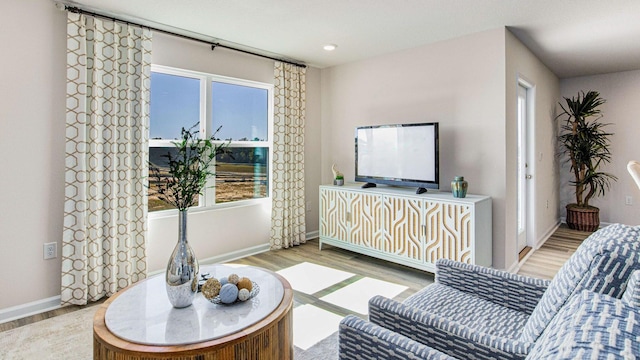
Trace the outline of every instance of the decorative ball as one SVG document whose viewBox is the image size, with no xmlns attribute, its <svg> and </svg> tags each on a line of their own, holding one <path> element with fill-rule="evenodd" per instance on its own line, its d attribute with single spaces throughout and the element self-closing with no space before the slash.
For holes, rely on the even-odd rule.
<svg viewBox="0 0 640 360">
<path fill-rule="evenodd" d="M 220 282 L 216 279 L 214 278 L 209 278 L 202 287 L 201 291 L 205 298 L 209 300 L 210 300 L 217 296 L 220 292 L 222 286 Z"/>
<path fill-rule="evenodd" d="M 221 285 L 225 285 L 225 284 L 229 283 L 228 278 L 226 277 L 221 277 L 219 280 L 219 283 L 220 281 Z"/>
<path fill-rule="evenodd" d="M 240 279 L 240 277 L 236 274 L 230 274 L 228 277 L 228 282 L 232 284 L 236 285 Z"/>
<path fill-rule="evenodd" d="M 244 301 L 248 300 L 250 296 L 250 292 L 248 289 L 244 288 L 243 288 L 239 290 L 238 294 L 238 298 L 240 301 Z"/>
<path fill-rule="evenodd" d="M 223 285 L 220 290 L 219 296 L 221 302 L 226 304 L 230 304 L 236 301 L 238 297 L 238 288 L 233 284 L 229 283 L 224 285 Z"/>
<path fill-rule="evenodd" d="M 250 279 L 246 277 L 243 277 L 238 281 L 237 285 L 238 289 L 245 289 L 249 291 L 249 293 L 252 289 L 252 283 Z"/>
</svg>

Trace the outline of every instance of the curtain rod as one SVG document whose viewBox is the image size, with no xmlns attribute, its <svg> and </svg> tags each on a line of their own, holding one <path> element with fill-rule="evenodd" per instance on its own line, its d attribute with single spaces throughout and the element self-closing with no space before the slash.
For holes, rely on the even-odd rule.
<svg viewBox="0 0 640 360">
<path fill-rule="evenodd" d="M 151 30 L 178 37 L 203 43 L 207 44 L 211 46 L 212 52 L 217 47 L 223 48 L 243 53 L 285 63 L 304 68 L 306 68 L 306 65 L 292 61 L 277 58 L 249 51 L 218 43 L 208 41 L 194 37 L 181 34 L 153 27 L 106 15 L 86 10 L 76 7 L 64 4 L 64 9 L 70 12 L 89 15 L 127 24 L 132 25 L 140 26 Z"/>
</svg>

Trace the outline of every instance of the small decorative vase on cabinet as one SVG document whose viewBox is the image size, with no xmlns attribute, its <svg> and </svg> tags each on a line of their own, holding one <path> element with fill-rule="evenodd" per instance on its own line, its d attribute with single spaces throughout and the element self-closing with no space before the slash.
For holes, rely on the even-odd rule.
<svg viewBox="0 0 640 360">
<path fill-rule="evenodd" d="M 176 308 L 183 308 L 191 305 L 197 292 L 199 267 L 198 262 L 192 249 L 187 242 L 187 210 L 179 210 L 179 235 L 178 242 L 168 262 L 166 273 L 166 286 L 167 294 L 171 304 Z"/>
<path fill-rule="evenodd" d="M 464 180 L 464 176 L 455 176 L 454 180 L 451 183 L 451 190 L 453 194 L 454 197 L 458 198 L 462 198 L 466 197 L 466 194 L 468 186 L 468 182 Z"/>
</svg>

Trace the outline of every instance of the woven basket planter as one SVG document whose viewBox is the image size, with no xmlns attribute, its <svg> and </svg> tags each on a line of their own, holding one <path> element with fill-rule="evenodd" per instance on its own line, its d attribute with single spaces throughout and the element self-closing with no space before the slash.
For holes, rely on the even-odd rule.
<svg viewBox="0 0 640 360">
<path fill-rule="evenodd" d="M 566 220 L 567 226 L 571 229 L 580 231 L 593 232 L 599 228 L 599 208 L 590 206 L 586 208 L 584 207 L 579 207 L 575 204 L 570 204 L 566 206 Z"/>
</svg>

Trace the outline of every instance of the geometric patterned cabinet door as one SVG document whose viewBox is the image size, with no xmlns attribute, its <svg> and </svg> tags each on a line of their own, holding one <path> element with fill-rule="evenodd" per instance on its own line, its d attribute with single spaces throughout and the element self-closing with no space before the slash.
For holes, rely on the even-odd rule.
<svg viewBox="0 0 640 360">
<path fill-rule="evenodd" d="M 324 243 L 413 267 L 433 272 L 437 259 L 444 258 L 471 264 L 491 266 L 492 248 L 492 234 L 491 197 L 470 194 L 461 199 L 453 197 L 451 193 L 439 192 L 429 192 L 425 194 L 415 194 L 413 189 L 382 187 L 363 189 L 356 185 L 339 186 L 320 186 L 320 249 Z"/>
<path fill-rule="evenodd" d="M 383 247 L 379 250 L 405 258 L 409 261 L 416 261 L 421 264 L 424 258 L 423 253 L 423 231 L 421 218 L 422 216 L 422 200 L 419 199 L 385 195 L 383 200 L 384 204 L 384 240 Z"/>
<path fill-rule="evenodd" d="M 425 207 L 425 214 L 424 214 L 426 233 L 424 253 L 426 261 L 433 263 L 440 258 L 444 258 L 458 261 L 466 263 L 472 263 L 472 242 L 473 238 L 471 233 L 472 219 L 472 209 L 470 205 L 466 204 L 454 204 L 428 200 L 424 201 Z"/>
<path fill-rule="evenodd" d="M 382 196 L 377 194 L 363 193 L 354 193 L 351 199 L 349 216 L 350 224 L 350 233 L 349 242 L 356 246 L 362 246 L 370 248 L 380 248 L 382 241 L 382 228 L 381 224 L 382 214 Z"/>
<path fill-rule="evenodd" d="M 381 216 L 382 210 L 382 196 L 373 194 L 348 192 L 332 189 L 326 189 L 320 192 L 320 237 L 327 238 L 358 246 L 370 247 L 374 248 L 380 247 L 382 236 Z"/>
<path fill-rule="evenodd" d="M 341 241 L 348 242 L 349 226 L 348 220 L 350 200 L 353 194 L 349 192 L 338 191 L 330 189 L 320 192 L 320 216 L 319 231 L 320 237 L 325 237 Z"/>
</svg>

